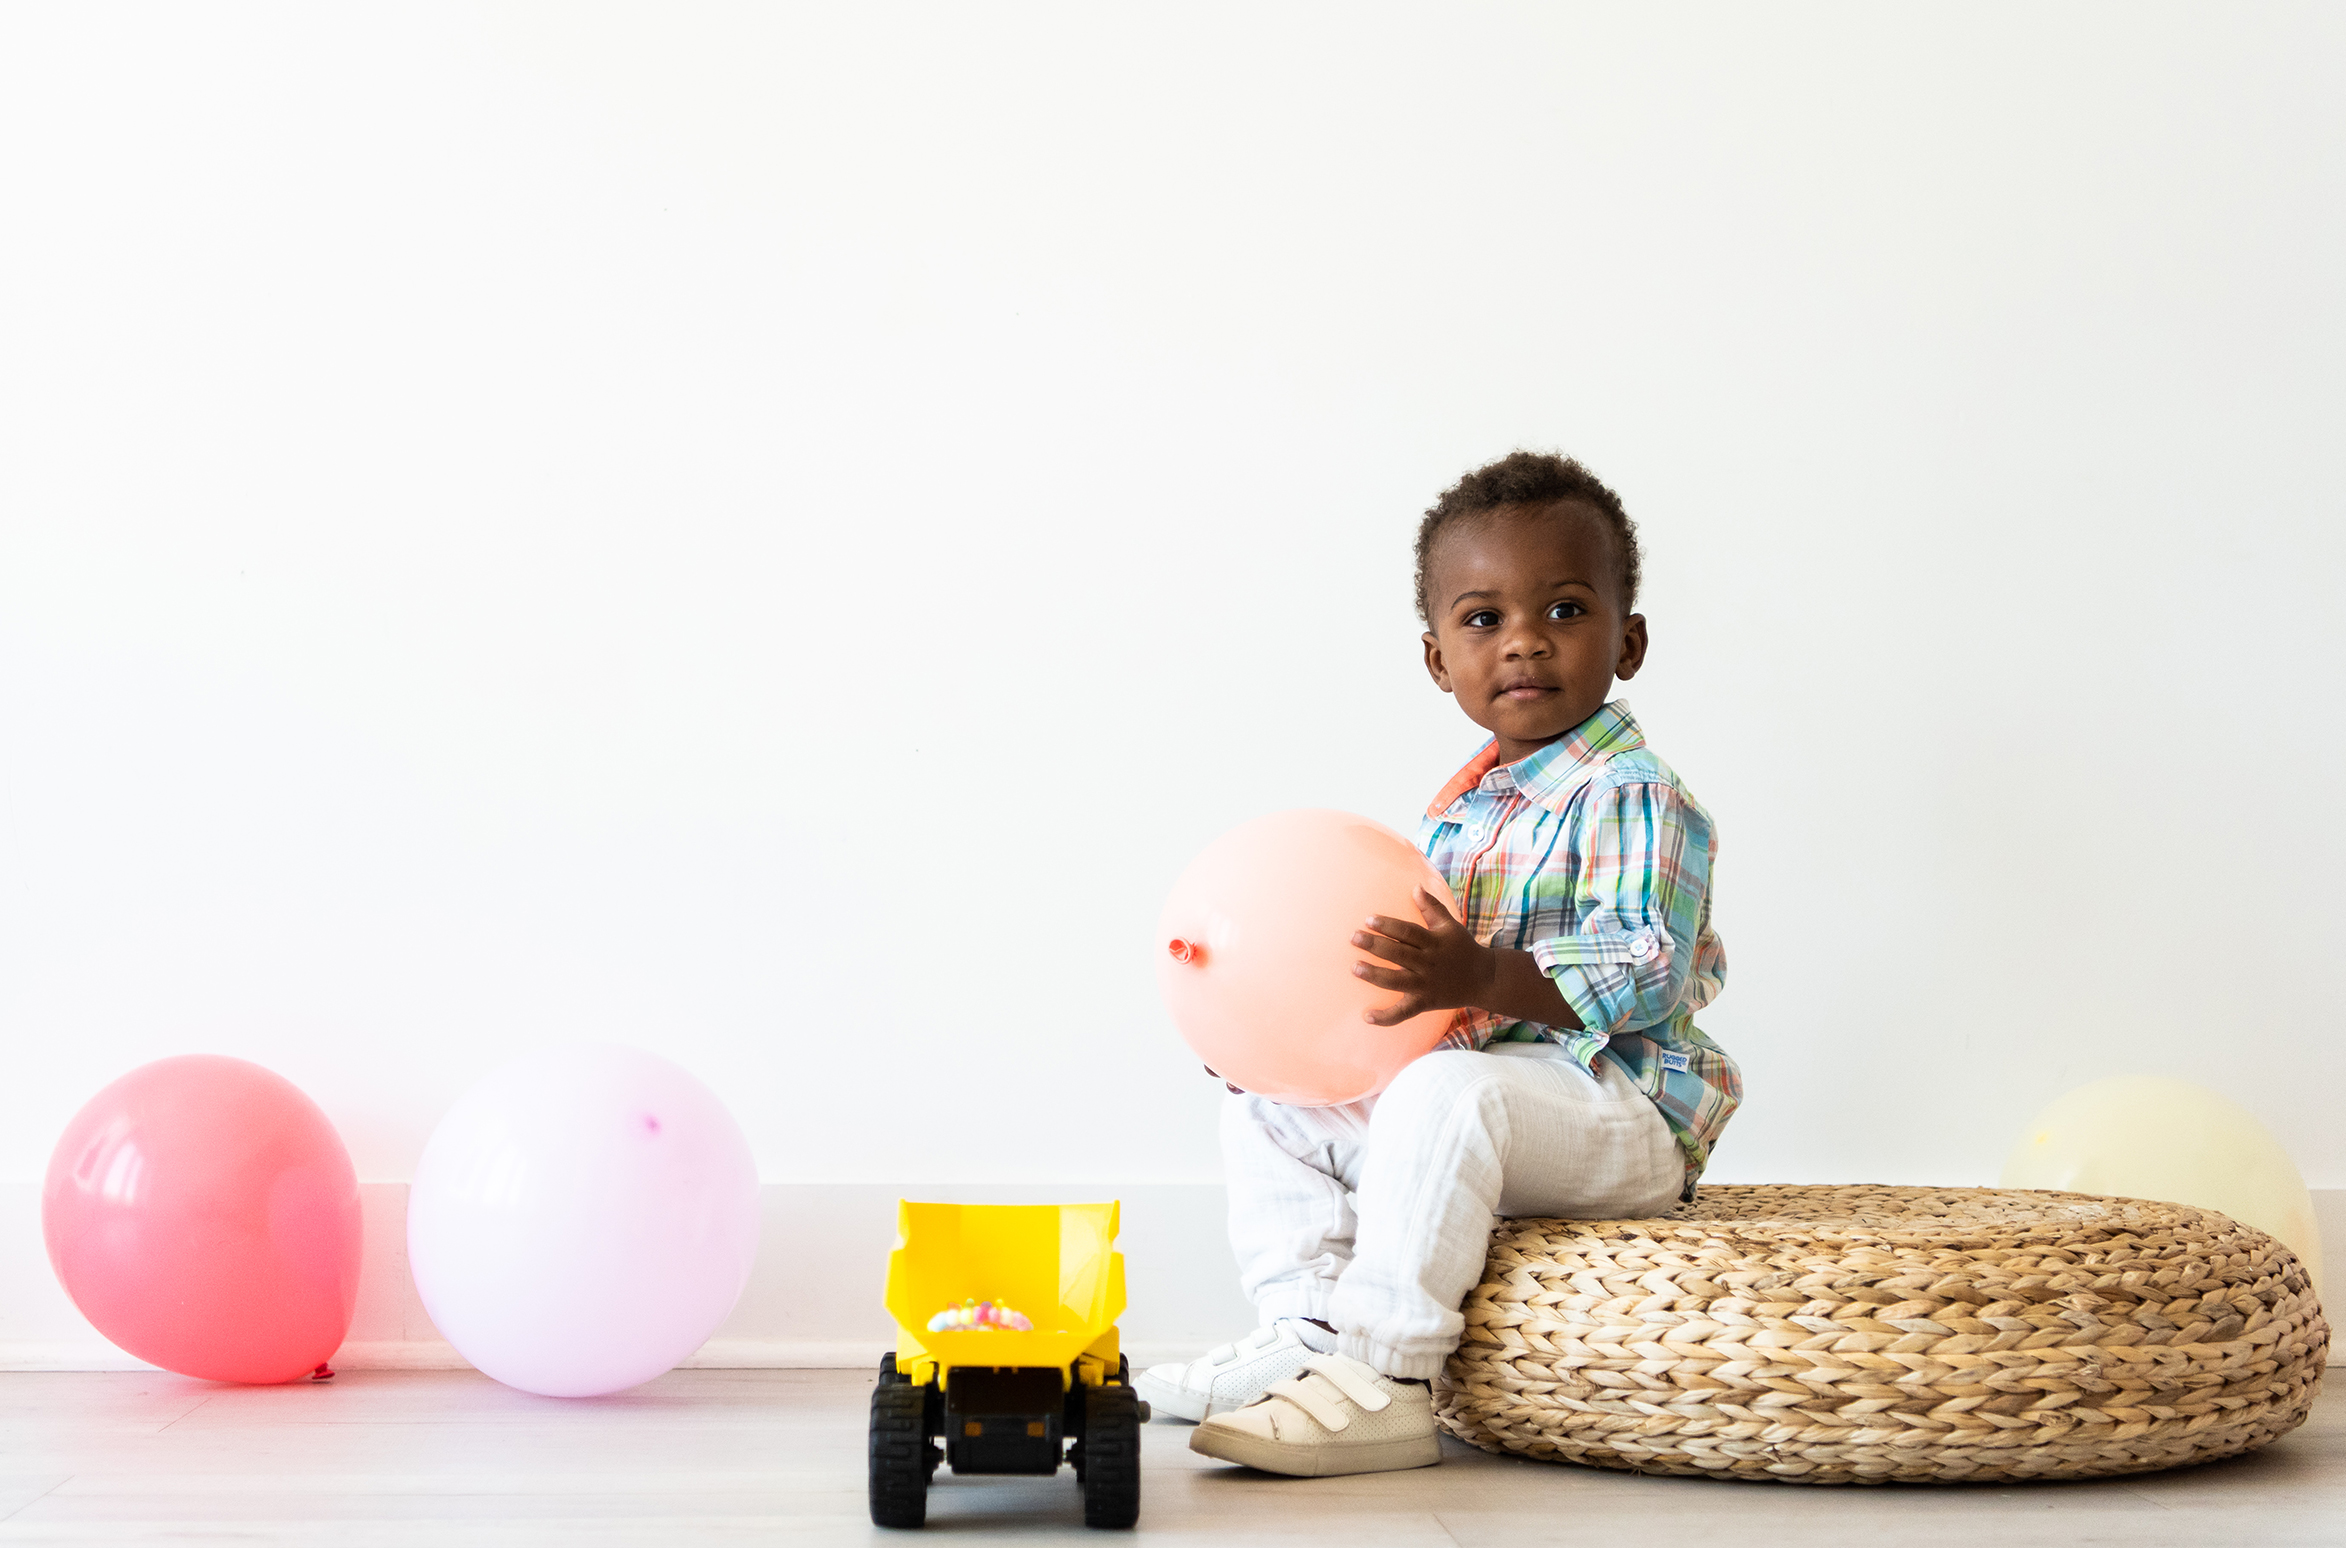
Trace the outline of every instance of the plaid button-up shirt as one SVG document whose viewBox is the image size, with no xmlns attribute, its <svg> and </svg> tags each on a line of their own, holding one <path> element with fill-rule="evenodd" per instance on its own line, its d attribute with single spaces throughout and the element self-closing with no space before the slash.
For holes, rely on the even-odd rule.
<svg viewBox="0 0 2346 1548">
<path fill-rule="evenodd" d="M 1498 766 L 1496 742 L 1485 745 L 1428 806 L 1418 845 L 1451 885 L 1466 925 L 1479 942 L 1530 951 L 1580 1019 L 1582 1031 L 1511 1020 L 1478 1010 L 1459 1011 L 1444 1045 L 1476 1050 L 1494 1041 L 1557 1041 L 1585 1068 L 1609 1057 L 1656 1103 L 1685 1153 L 1687 1197 L 1743 1092 L 1738 1067 L 1693 1024 L 1693 1014 L 1716 998 L 1726 976 L 1723 947 L 1710 925 L 1709 881 L 1717 847 L 1712 820 L 1663 761 L 1650 752 L 1625 702 L 1609 703 L 1572 734 L 1509 766 Z"/>
</svg>

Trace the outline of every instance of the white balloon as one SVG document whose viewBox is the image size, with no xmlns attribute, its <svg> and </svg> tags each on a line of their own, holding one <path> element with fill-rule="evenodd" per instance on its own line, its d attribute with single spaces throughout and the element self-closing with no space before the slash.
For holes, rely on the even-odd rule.
<svg viewBox="0 0 2346 1548">
<path fill-rule="evenodd" d="M 672 1368 L 706 1341 L 729 1314 L 748 1281 L 759 1234 L 759 1182 L 750 1147 L 726 1107 L 707 1087 L 673 1063 L 629 1047 L 591 1045 L 543 1051 L 502 1066 L 464 1093 L 438 1125 L 419 1162 L 410 1195 L 407 1242 L 415 1284 L 440 1333 L 479 1370 L 512 1387 L 549 1396 L 587 1396 L 631 1388 Z"/>
<path fill-rule="evenodd" d="M 2010 1151 L 2000 1178 L 2000 1186 L 2067 1190 L 2178 1203 L 2214 1210 L 2279 1239 L 2297 1255 L 2320 1296 L 2323 1251 L 2309 1193 L 2291 1158 L 2251 1113 L 2216 1092 L 2178 1078 L 2132 1074 L 2107 1078 L 2067 1092 L 2039 1113 Z"/>
</svg>

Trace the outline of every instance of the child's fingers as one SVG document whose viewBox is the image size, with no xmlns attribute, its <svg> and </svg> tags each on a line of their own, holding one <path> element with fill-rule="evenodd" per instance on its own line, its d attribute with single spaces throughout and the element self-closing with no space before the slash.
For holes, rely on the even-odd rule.
<svg viewBox="0 0 2346 1548">
<path fill-rule="evenodd" d="M 1350 939 L 1351 946 L 1389 961 L 1400 962 L 1411 962 L 1424 951 L 1422 945 L 1363 931 L 1355 933 Z"/>
<path fill-rule="evenodd" d="M 1411 922 L 1380 916 L 1369 917 L 1368 929 L 1380 935 L 1421 947 L 1432 944 L 1433 936 L 1424 926 Z M 1357 934 L 1354 938 L 1355 944 L 1361 944 L 1361 937 Z"/>
<path fill-rule="evenodd" d="M 1458 922 L 1450 905 L 1451 899 L 1439 897 L 1421 885 L 1415 892 L 1415 903 L 1426 924 L 1433 927 L 1458 927 Z"/>
<path fill-rule="evenodd" d="M 1382 1027 L 1397 1025 L 1423 1012 L 1426 1007 L 1421 996 L 1409 995 L 1387 1007 L 1365 1009 L 1362 1013 L 1363 1020 L 1369 1024 Z"/>
<path fill-rule="evenodd" d="M 1380 988 L 1411 991 L 1419 986 L 1420 974 L 1405 968 L 1390 968 L 1367 962 L 1360 962 L 1353 965 L 1354 975 Z"/>
</svg>

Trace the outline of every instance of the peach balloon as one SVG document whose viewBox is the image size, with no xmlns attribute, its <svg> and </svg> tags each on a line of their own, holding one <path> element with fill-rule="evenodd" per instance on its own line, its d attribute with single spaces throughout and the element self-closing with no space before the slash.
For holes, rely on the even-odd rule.
<svg viewBox="0 0 2346 1548">
<path fill-rule="evenodd" d="M 1211 1069 L 1247 1091 L 1290 1105 L 1325 1106 L 1351 1102 L 1382 1091 L 1403 1066 L 1436 1045 L 1455 1012 L 1428 1012 L 1391 1028 L 1370 1025 L 1362 1012 L 1394 1003 L 1395 995 L 1355 977 L 1351 967 L 1368 956 L 1349 942 L 1371 914 L 1416 921 L 1415 889 L 1423 885 L 1439 899 L 1453 899 L 1446 881 L 1404 837 L 1370 819 L 1338 811 L 1306 809 L 1275 813 L 1235 827 L 1210 844 L 1182 874 L 1163 910 L 1157 947 L 1161 993 L 1180 1033 Z"/>
</svg>

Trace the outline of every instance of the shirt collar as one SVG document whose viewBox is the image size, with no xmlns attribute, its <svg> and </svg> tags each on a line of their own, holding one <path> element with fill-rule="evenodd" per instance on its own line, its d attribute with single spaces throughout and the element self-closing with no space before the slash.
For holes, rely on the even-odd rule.
<svg viewBox="0 0 2346 1548">
<path fill-rule="evenodd" d="M 1496 738 L 1487 743 L 1447 782 L 1426 809 L 1428 818 L 1442 818 L 1458 799 L 1478 788 L 1500 791 L 1515 788 L 1529 801 L 1559 812 L 1587 777 L 1616 754 L 1644 747 L 1643 735 L 1625 701 L 1612 701 L 1568 735 L 1509 765 L 1499 766 Z"/>
</svg>

